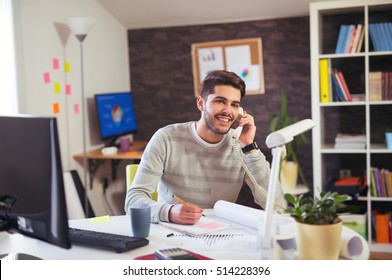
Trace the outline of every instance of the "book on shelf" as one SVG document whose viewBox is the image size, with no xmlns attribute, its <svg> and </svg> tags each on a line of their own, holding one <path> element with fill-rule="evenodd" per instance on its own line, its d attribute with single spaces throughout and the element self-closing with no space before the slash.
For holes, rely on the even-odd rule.
<svg viewBox="0 0 392 280">
<path fill-rule="evenodd" d="M 365 30 L 365 26 L 363 26 L 361 32 L 358 43 L 356 47 L 356 53 L 360 53 L 361 51 L 364 39 Z"/>
<path fill-rule="evenodd" d="M 351 94 L 352 100 L 353 101 L 366 101 L 366 95 L 363 93 L 357 93 L 355 94 Z"/>
<path fill-rule="evenodd" d="M 354 25 L 354 24 L 344 24 L 340 26 L 338 36 L 338 38 L 335 49 L 335 54 L 353 53 L 357 53 L 361 51 L 362 46 L 364 38 L 364 26 L 361 24 Z"/>
<path fill-rule="evenodd" d="M 373 72 L 369 72 L 369 100 L 373 101 L 392 100 L 392 72 L 375 71 Z"/>
<path fill-rule="evenodd" d="M 374 72 L 369 72 L 369 100 L 374 101 L 379 101 L 381 100 L 382 92 L 381 82 L 382 78 L 382 72 L 380 71 L 376 71 Z"/>
<path fill-rule="evenodd" d="M 351 93 L 350 92 L 343 74 L 341 70 L 335 69 L 333 69 L 332 74 L 332 78 L 334 81 L 334 85 L 336 92 L 337 101 L 352 101 Z"/>
<path fill-rule="evenodd" d="M 337 101 L 345 101 L 345 97 L 339 84 L 337 77 L 333 72 L 331 75 L 332 76 L 332 80 L 334 87 L 333 94 L 334 92 L 334 100 Z"/>
<path fill-rule="evenodd" d="M 373 197 L 392 197 L 392 173 L 390 170 L 383 168 L 371 167 L 370 173 L 371 179 L 371 193 Z"/>
<path fill-rule="evenodd" d="M 350 49 L 351 42 L 354 35 L 355 29 L 355 25 L 351 24 L 348 26 L 348 30 L 346 36 L 346 40 L 344 48 L 343 53 L 349 53 Z"/>
<path fill-rule="evenodd" d="M 392 35 L 391 22 L 385 22 L 383 23 L 373 23 L 369 24 L 369 32 L 371 41 L 373 45 L 375 51 L 391 51 L 392 49 Z"/>
<path fill-rule="evenodd" d="M 335 138 L 335 143 L 334 148 L 337 149 L 364 149 L 366 146 L 366 138 L 365 134 L 350 134 L 338 133 Z"/>
<path fill-rule="evenodd" d="M 319 64 L 320 94 L 320 102 L 322 103 L 326 103 L 331 101 L 331 97 L 330 96 L 331 92 L 330 85 L 330 63 L 329 59 L 321 59 L 319 60 Z"/>
<path fill-rule="evenodd" d="M 343 71 L 339 71 L 337 72 L 338 74 L 339 80 L 341 81 L 344 91 L 346 98 L 347 101 L 351 101 L 352 99 L 350 92 L 347 85 L 346 81 L 342 72 Z"/>
<path fill-rule="evenodd" d="M 353 195 L 355 196 L 360 194 L 366 187 L 366 182 L 364 176 L 351 176 L 347 177 L 341 177 L 337 179 L 332 179 L 332 180 L 327 186 L 327 191 L 336 192 L 340 194 L 344 194 Z"/>
<path fill-rule="evenodd" d="M 348 31 L 348 25 L 340 25 L 340 26 L 337 43 L 336 46 L 335 53 L 338 54 L 344 53 L 344 45 L 346 41 L 346 35 Z"/>
</svg>

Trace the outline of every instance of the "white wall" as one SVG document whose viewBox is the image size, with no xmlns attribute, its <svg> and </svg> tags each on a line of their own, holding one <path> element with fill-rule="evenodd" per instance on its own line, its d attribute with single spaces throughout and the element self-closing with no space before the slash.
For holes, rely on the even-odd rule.
<svg viewBox="0 0 392 280">
<path fill-rule="evenodd" d="M 103 92 L 126 91 L 130 89 L 127 30 L 95 0 L 16 0 L 14 10 L 15 16 L 18 69 L 18 76 L 19 102 L 20 113 L 45 116 L 57 116 L 58 122 L 62 157 L 64 170 L 77 169 L 83 181 L 83 162 L 74 160 L 72 156 L 83 152 L 81 84 L 80 43 L 73 34 L 62 36 L 62 41 L 55 25 L 65 28 L 65 33 L 69 32 L 65 23 L 69 17 L 94 17 L 96 21 L 83 43 L 84 71 L 84 86 L 87 103 L 92 103 L 94 94 Z M 94 124 L 95 115 L 91 115 L 86 125 L 87 150 L 102 145 Z M 95 186 L 94 190 L 88 192 L 97 215 L 108 214 L 102 203 L 99 190 L 99 182 L 94 182 Z M 97 178 L 104 176 L 111 176 L 109 165 L 101 169 L 104 175 L 98 173 Z M 61 111 L 54 115 L 52 103 L 58 103 Z M 52 67 L 53 59 L 58 59 L 61 67 L 57 70 Z M 118 187 L 114 186 L 111 192 L 124 191 L 121 182 Z M 54 90 L 54 82 L 60 83 L 60 93 L 56 94 Z M 71 95 L 65 95 L 65 84 L 71 85 Z M 70 72 L 66 74 L 63 67 L 64 62 L 69 62 Z M 50 83 L 44 83 L 44 75 L 47 71 L 50 76 Z M 79 104 L 80 109 L 79 113 L 75 112 L 74 105 Z M 122 205 L 118 205 L 116 212 L 122 211 Z"/>
</svg>

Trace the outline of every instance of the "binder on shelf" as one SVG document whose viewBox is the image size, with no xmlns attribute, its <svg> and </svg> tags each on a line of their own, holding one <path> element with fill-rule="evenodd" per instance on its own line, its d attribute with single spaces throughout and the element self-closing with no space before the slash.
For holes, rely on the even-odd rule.
<svg viewBox="0 0 392 280">
<path fill-rule="evenodd" d="M 330 93 L 331 93 L 330 89 L 330 85 L 329 64 L 330 63 L 329 59 L 320 59 L 319 62 L 319 72 L 320 78 L 319 76 L 320 82 L 320 102 L 322 103 L 326 103 L 331 101 Z"/>
<path fill-rule="evenodd" d="M 391 213 L 380 210 L 375 210 L 373 214 L 374 216 L 374 221 L 375 239 L 376 243 L 390 243 L 390 233 L 389 224 L 391 216 Z"/>
</svg>

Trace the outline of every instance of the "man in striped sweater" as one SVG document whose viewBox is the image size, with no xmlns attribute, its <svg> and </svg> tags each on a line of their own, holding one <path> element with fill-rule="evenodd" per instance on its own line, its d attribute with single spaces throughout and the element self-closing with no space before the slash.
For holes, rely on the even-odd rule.
<svg viewBox="0 0 392 280">
<path fill-rule="evenodd" d="M 183 224 L 194 224 L 200 219 L 204 208 L 213 208 L 216 201 L 221 200 L 235 202 L 242 187 L 244 180 L 251 189 L 255 202 L 264 208 L 266 203 L 266 196 L 270 172 L 270 165 L 254 141 L 256 130 L 253 116 L 245 111 L 239 115 L 241 100 L 245 94 L 245 82 L 234 73 L 222 70 L 209 73 L 203 82 L 201 93 L 196 102 L 197 106 L 201 113 L 201 118 L 196 121 L 169 125 L 158 130 L 152 137 L 145 149 L 135 177 L 126 195 L 125 208 L 126 214 L 130 205 L 137 204 L 151 204 L 151 221 L 155 223 L 162 221 Z M 234 129 L 230 129 L 236 121 L 243 129 L 237 141 L 234 135 Z M 279 188 L 277 198 L 277 207 L 284 205 L 283 192 Z M 157 187 L 159 201 L 152 201 L 151 196 Z M 173 195 L 181 198 L 185 203 L 179 203 L 174 199 Z"/>
</svg>

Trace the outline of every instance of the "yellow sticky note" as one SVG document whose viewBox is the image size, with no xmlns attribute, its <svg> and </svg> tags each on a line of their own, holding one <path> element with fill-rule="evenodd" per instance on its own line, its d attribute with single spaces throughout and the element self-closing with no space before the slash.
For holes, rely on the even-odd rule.
<svg viewBox="0 0 392 280">
<path fill-rule="evenodd" d="M 59 103 L 53 103 L 53 112 L 54 114 L 58 114 L 60 111 Z"/>
<path fill-rule="evenodd" d="M 70 73 L 70 63 L 69 62 L 65 62 L 64 65 L 64 69 L 65 73 Z"/>
<path fill-rule="evenodd" d="M 60 87 L 60 83 L 59 82 L 55 82 L 54 85 L 54 93 L 59 94 L 61 90 Z"/>
<path fill-rule="evenodd" d="M 104 215 L 106 216 L 102 216 L 91 218 L 90 217 L 90 222 L 93 223 L 109 222 L 110 220 L 110 216 L 108 215 Z"/>
</svg>

